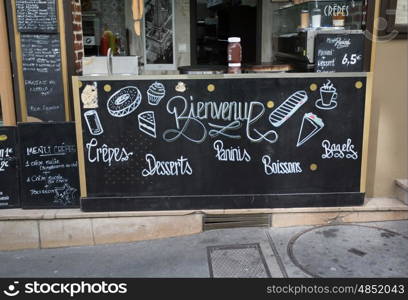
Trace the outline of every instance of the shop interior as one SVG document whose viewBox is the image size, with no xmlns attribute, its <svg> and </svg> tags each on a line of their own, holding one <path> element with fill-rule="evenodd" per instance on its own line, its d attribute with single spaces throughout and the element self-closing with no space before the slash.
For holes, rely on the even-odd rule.
<svg viewBox="0 0 408 300">
<path fill-rule="evenodd" d="M 147 74 L 156 70 L 164 74 L 189 74 L 228 73 L 228 37 L 239 37 L 242 55 L 239 73 L 266 72 L 314 72 L 314 39 L 318 33 L 340 33 L 349 34 L 362 33 L 366 28 L 367 0 L 344 0 L 340 1 L 302 0 L 283 1 L 279 0 L 188 0 L 181 1 L 169 0 L 145 0 L 143 10 L 140 16 L 135 16 L 134 5 L 144 0 L 82 0 L 83 29 L 85 50 L 84 67 L 84 75 L 96 73 L 100 75 L 106 71 L 106 56 L 113 55 L 114 74 Z"/>
</svg>

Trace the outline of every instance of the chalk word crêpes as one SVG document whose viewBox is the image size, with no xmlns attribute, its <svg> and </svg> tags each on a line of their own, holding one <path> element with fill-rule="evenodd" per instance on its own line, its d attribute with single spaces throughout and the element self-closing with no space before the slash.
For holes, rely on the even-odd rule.
<svg viewBox="0 0 408 300">
<path fill-rule="evenodd" d="M 109 147 L 105 144 L 98 146 L 98 140 L 95 138 L 91 138 L 90 142 L 86 143 L 86 147 L 88 154 L 88 161 L 92 163 L 97 163 L 102 162 L 108 164 L 109 167 L 114 163 L 124 162 L 128 161 L 133 154 L 133 152 L 128 152 L 125 148 L 113 147 Z"/>
<path fill-rule="evenodd" d="M 239 162 L 243 162 L 241 161 L 249 162 L 251 161 L 251 157 L 247 151 L 245 150 L 247 149 L 242 149 L 238 146 L 239 147 L 230 147 L 229 149 L 225 148 L 223 142 L 220 140 L 218 140 L 214 142 L 213 147 L 216 152 L 215 158 L 216 157 L 218 161 Z"/>
<path fill-rule="evenodd" d="M 162 176 L 171 176 L 188 175 L 192 175 L 193 171 L 189 162 L 188 159 L 182 156 L 174 161 L 160 161 L 156 159 L 154 155 L 149 153 L 150 154 L 146 154 L 145 159 L 147 163 L 147 168 L 142 170 L 142 176 L 145 177 L 157 175 Z"/>
<path fill-rule="evenodd" d="M 213 138 L 220 135 L 228 138 L 237 139 L 241 138 L 240 135 L 233 135 L 232 132 L 237 130 L 241 127 L 242 123 L 246 124 L 246 137 L 252 142 L 259 142 L 266 141 L 270 143 L 275 143 L 278 139 L 278 135 L 274 130 L 270 130 L 263 133 L 255 128 L 257 121 L 265 114 L 265 106 L 260 102 L 255 101 L 249 102 L 237 102 L 233 101 L 227 102 L 199 101 L 195 102 L 192 95 L 189 102 L 184 96 L 176 96 L 168 100 L 166 108 L 167 112 L 175 117 L 175 129 L 168 129 L 163 134 L 163 139 L 168 142 L 172 142 L 182 137 L 194 143 L 203 143 L 209 134 Z M 204 122 L 208 120 L 229 122 L 225 125 L 214 124 L 213 122 L 207 124 L 212 128 L 209 133 Z"/>
<path fill-rule="evenodd" d="M 328 140 L 323 140 L 322 145 L 324 152 L 322 155 L 323 160 L 324 159 L 333 159 L 331 158 L 340 159 L 345 159 L 343 158 L 357 160 L 358 158 L 358 153 L 355 149 L 355 147 L 352 143 L 352 139 L 348 138 L 346 142 L 347 143 L 339 144 L 332 143 Z"/>
<path fill-rule="evenodd" d="M 264 155 L 262 158 L 262 162 L 264 166 L 264 170 L 266 175 L 281 174 L 293 174 L 302 173 L 303 171 L 300 166 L 300 162 L 282 162 L 278 160 L 272 162 L 272 158 L 268 155 Z"/>
</svg>

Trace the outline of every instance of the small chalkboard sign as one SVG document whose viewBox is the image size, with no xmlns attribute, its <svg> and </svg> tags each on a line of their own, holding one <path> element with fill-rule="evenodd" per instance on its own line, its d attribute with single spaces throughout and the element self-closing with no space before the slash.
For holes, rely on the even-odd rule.
<svg viewBox="0 0 408 300">
<path fill-rule="evenodd" d="M 21 34 L 21 43 L 23 62 L 23 71 L 26 95 L 27 109 L 28 116 L 36 118 L 43 121 L 65 121 L 64 93 L 63 89 L 61 65 L 60 41 L 58 35 L 40 34 L 41 35 L 27 34 Z"/>
<path fill-rule="evenodd" d="M 0 127 L 0 208 L 12 208 L 19 207 L 20 203 L 19 196 L 18 165 L 17 142 L 17 127 Z"/>
<path fill-rule="evenodd" d="M 57 33 L 57 24 L 56 1 L 54 0 L 16 0 L 16 9 L 18 30 L 23 33 Z"/>
<path fill-rule="evenodd" d="M 21 199 L 23 208 L 58 208 L 79 207 L 79 190 L 78 169 L 75 130 L 73 122 L 51 122 L 49 123 L 23 123 L 18 125 L 21 160 Z"/>
<path fill-rule="evenodd" d="M 318 34 L 315 39 L 315 72 L 359 72 L 363 71 L 364 61 L 364 33 L 346 34 L 331 34 Z"/>
</svg>

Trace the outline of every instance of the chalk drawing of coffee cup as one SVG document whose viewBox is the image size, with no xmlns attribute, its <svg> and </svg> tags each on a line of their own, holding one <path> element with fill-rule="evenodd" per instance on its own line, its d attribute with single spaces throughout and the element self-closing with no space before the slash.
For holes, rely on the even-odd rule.
<svg viewBox="0 0 408 300">
<path fill-rule="evenodd" d="M 338 94 L 336 89 L 329 79 L 321 88 L 320 86 L 320 97 L 321 98 L 316 101 L 316 107 L 323 110 L 330 110 L 336 108 L 338 104 L 336 100 L 337 100 Z"/>
</svg>

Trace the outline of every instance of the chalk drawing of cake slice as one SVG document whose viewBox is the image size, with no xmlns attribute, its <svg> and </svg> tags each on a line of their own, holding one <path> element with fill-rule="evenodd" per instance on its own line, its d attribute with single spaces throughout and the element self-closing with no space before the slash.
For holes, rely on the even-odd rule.
<svg viewBox="0 0 408 300">
<path fill-rule="evenodd" d="M 154 82 L 148 89 L 147 93 L 148 97 L 148 103 L 152 105 L 158 105 L 161 100 L 165 95 L 165 88 L 163 84 L 158 82 Z"/>
<path fill-rule="evenodd" d="M 306 113 L 303 118 L 302 123 L 299 134 L 297 143 L 297 147 L 301 146 L 315 135 L 322 129 L 324 128 L 324 124 L 323 120 L 312 113 Z"/>
<path fill-rule="evenodd" d="M 155 116 L 153 111 L 148 111 L 138 114 L 139 130 L 154 138 L 156 138 L 156 125 Z"/>
</svg>

